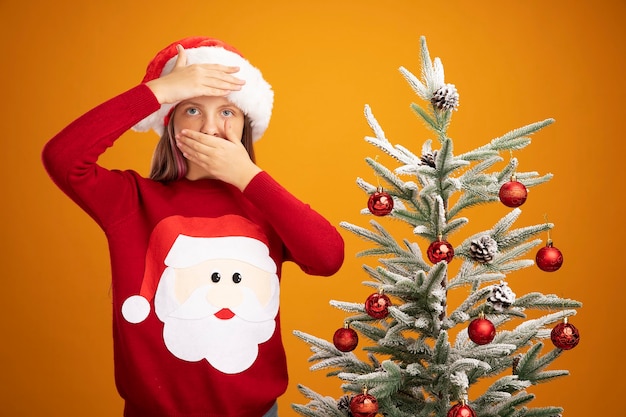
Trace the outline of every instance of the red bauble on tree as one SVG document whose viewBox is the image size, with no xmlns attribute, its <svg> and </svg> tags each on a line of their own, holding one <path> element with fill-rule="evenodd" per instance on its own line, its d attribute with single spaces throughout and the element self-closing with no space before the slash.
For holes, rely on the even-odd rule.
<svg viewBox="0 0 626 417">
<path fill-rule="evenodd" d="M 476 417 L 476 414 L 473 409 L 463 402 L 455 405 L 447 412 L 447 417 Z"/>
<path fill-rule="evenodd" d="M 427 256 L 431 263 L 435 264 L 439 262 L 445 260 L 448 264 L 454 256 L 454 249 L 452 245 L 448 242 L 444 240 L 439 239 L 439 240 L 432 242 L 429 246 L 427 250 Z"/>
<path fill-rule="evenodd" d="M 353 397 L 350 403 L 350 410 L 353 416 L 354 417 L 375 417 L 379 409 L 377 400 L 373 395 L 367 394 L 367 390 L 364 388 L 364 392 Z"/>
<path fill-rule="evenodd" d="M 512 176 L 510 181 L 507 182 L 502 185 L 499 191 L 499 199 L 505 206 L 514 208 L 522 205 L 526 201 L 528 193 L 527 188 L 521 183 L 516 180 L 514 175 Z"/>
<path fill-rule="evenodd" d="M 349 352 L 355 349 L 358 344 L 358 334 L 352 329 L 350 329 L 348 324 L 346 323 L 343 328 L 337 329 L 333 336 L 333 343 L 337 349 L 343 352 Z"/>
<path fill-rule="evenodd" d="M 579 330 L 572 324 L 568 323 L 567 318 L 565 318 L 563 322 L 558 324 L 552 329 L 551 334 L 551 339 L 554 345 L 558 348 L 564 350 L 568 350 L 573 348 L 577 346 L 580 340 Z"/>
<path fill-rule="evenodd" d="M 378 187 L 377 191 L 370 195 L 368 202 L 368 208 L 371 213 L 377 216 L 384 216 L 390 213 L 393 209 L 394 204 L 393 199 L 387 192 L 383 191 L 382 187 Z"/>
<path fill-rule="evenodd" d="M 484 345 L 490 343 L 494 338 L 496 334 L 496 330 L 494 324 L 489 320 L 484 318 L 484 315 L 481 313 L 478 318 L 474 319 L 468 326 L 468 334 L 470 339 L 475 343 L 479 345 Z"/>
<path fill-rule="evenodd" d="M 536 263 L 539 268 L 544 271 L 549 272 L 553 272 L 557 270 L 562 266 L 563 262 L 563 256 L 560 250 L 553 246 L 552 240 L 548 239 L 547 244 L 537 252 L 536 257 Z"/>
<path fill-rule="evenodd" d="M 380 319 L 385 318 L 388 314 L 388 307 L 392 305 L 391 300 L 385 294 L 379 293 L 374 293 L 367 298 L 365 302 L 365 309 L 368 315 L 376 319 Z"/>
</svg>

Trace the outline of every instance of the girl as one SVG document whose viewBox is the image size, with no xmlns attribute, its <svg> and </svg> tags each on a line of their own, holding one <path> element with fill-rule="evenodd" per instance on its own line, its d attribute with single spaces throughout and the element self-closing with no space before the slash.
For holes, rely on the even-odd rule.
<svg viewBox="0 0 626 417">
<path fill-rule="evenodd" d="M 336 273 L 342 265 L 344 242 L 335 228 L 323 217 L 289 193 L 255 163 L 253 143 L 261 137 L 269 124 L 274 94 L 262 75 L 236 49 L 214 38 L 192 37 L 175 42 L 158 53 L 149 65 L 142 83 L 85 113 L 50 140 L 43 151 L 43 162 L 53 181 L 100 225 L 107 237 L 111 259 L 115 372 L 117 389 L 125 402 L 124 417 L 208 416 L 231 417 L 276 416 L 276 400 L 288 386 L 285 354 L 281 339 L 278 303 L 282 262 L 293 261 L 308 274 L 326 276 Z M 99 156 L 130 128 L 140 131 L 152 129 L 162 135 L 154 155 L 149 179 L 131 170 L 109 170 L 96 164 Z"/>
</svg>

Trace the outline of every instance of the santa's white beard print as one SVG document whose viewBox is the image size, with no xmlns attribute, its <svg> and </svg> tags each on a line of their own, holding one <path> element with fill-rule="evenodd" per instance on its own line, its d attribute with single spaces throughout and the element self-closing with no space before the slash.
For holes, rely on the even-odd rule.
<svg viewBox="0 0 626 417">
<path fill-rule="evenodd" d="M 225 313 L 223 306 L 215 306 L 206 301 L 212 285 L 205 285 L 198 288 L 189 296 L 185 302 L 172 309 L 172 297 L 165 294 L 168 290 L 167 277 L 164 275 L 155 298 L 155 308 L 159 317 L 164 323 L 163 337 L 168 350 L 178 358 L 192 362 L 205 359 L 216 369 L 227 374 L 236 374 L 244 371 L 252 365 L 258 356 L 258 345 L 267 341 L 275 331 L 276 324 L 275 320 L 278 310 L 278 286 L 273 286 L 272 296 L 267 306 L 261 306 L 255 293 L 250 288 L 242 287 L 243 302 L 235 306 L 229 308 L 232 314 Z M 167 312 L 159 314 L 159 304 L 168 305 Z M 164 301 L 168 299 L 167 303 L 161 304 L 159 300 Z"/>
</svg>

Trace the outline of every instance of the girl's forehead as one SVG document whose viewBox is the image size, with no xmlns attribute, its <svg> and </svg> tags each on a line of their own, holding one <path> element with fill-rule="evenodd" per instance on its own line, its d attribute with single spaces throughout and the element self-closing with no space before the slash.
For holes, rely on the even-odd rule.
<svg viewBox="0 0 626 417">
<path fill-rule="evenodd" d="M 211 106 L 219 106 L 228 105 L 234 107 L 238 107 L 232 103 L 227 97 L 221 96 L 199 96 L 181 101 L 180 105 L 181 104 L 189 104 L 189 103 L 193 104 Z"/>
</svg>

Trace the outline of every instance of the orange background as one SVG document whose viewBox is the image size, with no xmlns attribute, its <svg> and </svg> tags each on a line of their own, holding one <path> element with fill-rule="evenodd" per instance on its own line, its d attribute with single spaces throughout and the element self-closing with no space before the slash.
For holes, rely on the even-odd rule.
<svg viewBox="0 0 626 417">
<path fill-rule="evenodd" d="M 512 129 L 553 116 L 557 122 L 535 135 L 532 146 L 514 155 L 520 159 L 520 171 L 554 172 L 553 181 L 532 190 L 516 226 L 542 223 L 545 213 L 556 226 L 551 236 L 566 258 L 562 269 L 550 275 L 533 268 L 510 274 L 509 283 L 518 296 L 533 290 L 581 300 L 585 306 L 572 321 L 581 331 L 581 345 L 561 356 L 551 369 L 570 369 L 571 376 L 529 389 L 539 397 L 532 405 L 562 405 L 566 416 L 609 415 L 623 410 L 624 375 L 622 302 L 624 292 L 621 251 L 624 226 L 622 205 L 624 67 L 625 1 L 424 2 L 420 1 L 203 1 L 22 1 L 0 0 L 0 44 L 4 56 L 0 71 L 4 128 L 0 172 L 5 179 L 1 209 L 4 318 L 0 323 L 0 416 L 121 416 L 122 405 L 113 384 L 108 254 L 104 235 L 91 220 L 50 182 L 40 164 L 40 151 L 47 140 L 76 117 L 106 99 L 137 84 L 154 52 L 172 41 L 188 35 L 211 35 L 235 45 L 262 71 L 277 93 L 271 128 L 257 146 L 259 164 L 302 200 L 306 201 L 336 224 L 344 220 L 364 226 L 369 219 L 359 214 L 368 197 L 354 185 L 357 176 L 376 181 L 363 159 L 381 154 L 362 140 L 370 132 L 362 112 L 367 102 L 390 139 L 419 153 L 424 140 L 432 137 L 408 108 L 417 99 L 396 69 L 402 65 L 419 75 L 419 35 L 426 35 L 432 56 L 442 57 L 447 81 L 458 86 L 461 105 L 449 129 L 457 153 L 473 149 Z M 288 404 L 307 402 L 294 388 L 300 382 L 325 395 L 340 396 L 339 381 L 308 370 L 309 347 L 291 334 L 295 328 L 330 340 L 346 314 L 329 306 L 329 299 L 360 302 L 372 291 L 360 283 L 367 278 L 360 265 L 376 261 L 353 256 L 366 245 L 342 230 L 347 244 L 345 266 L 332 278 L 307 277 L 291 264 L 285 268 L 283 283 L 282 318 L 291 378 L 290 390 L 280 400 L 281 417 L 296 415 Z M 146 172 L 157 135 L 129 133 L 103 158 L 104 165 Z M 467 212 L 471 225 L 449 239 L 454 243 L 500 219 L 508 210 L 496 204 Z M 382 218 L 399 239 L 411 236 L 411 230 Z M 396 167 L 384 154 L 379 161 Z"/>
</svg>

